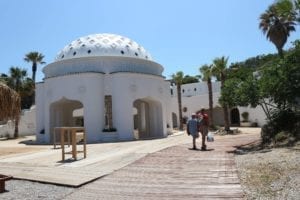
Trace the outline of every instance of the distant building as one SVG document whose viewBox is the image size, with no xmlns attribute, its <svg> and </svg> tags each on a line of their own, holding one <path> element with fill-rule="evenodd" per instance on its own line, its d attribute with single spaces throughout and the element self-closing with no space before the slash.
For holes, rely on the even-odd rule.
<svg viewBox="0 0 300 200">
<path fill-rule="evenodd" d="M 192 115 L 190 114 L 200 111 L 201 108 L 209 109 L 208 92 L 207 82 L 199 82 L 197 83 L 185 84 L 181 86 L 183 118 L 188 118 Z M 234 107 L 229 109 L 229 118 L 231 126 L 240 126 L 243 119 L 241 115 L 244 111 L 249 113 L 249 122 L 253 125 L 258 124 L 256 125 L 261 126 L 266 123 L 265 119 L 266 117 L 263 111 L 260 107 L 255 108 L 245 107 Z M 224 116 L 223 111 L 218 101 L 220 97 L 220 86 L 221 86 L 220 82 L 212 82 L 213 96 L 213 120 L 216 125 L 224 125 Z M 172 96 L 173 125 L 175 126 L 179 123 L 178 114 L 177 93 L 177 89 L 175 84 L 170 87 Z"/>
</svg>

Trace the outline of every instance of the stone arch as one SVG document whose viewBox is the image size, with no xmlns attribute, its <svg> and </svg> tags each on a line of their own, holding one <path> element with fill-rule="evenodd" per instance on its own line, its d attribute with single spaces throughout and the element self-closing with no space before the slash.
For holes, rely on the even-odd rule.
<svg viewBox="0 0 300 200">
<path fill-rule="evenodd" d="M 76 100 L 71 100 L 64 97 L 59 100 L 50 104 L 50 131 L 49 129 L 50 137 L 50 142 L 52 143 L 53 141 L 54 127 L 69 126 L 78 126 L 77 123 L 76 116 L 74 116 L 74 111 L 83 108 L 83 104 L 80 101 Z M 82 120 L 84 120 L 83 116 L 85 115 L 82 115 Z M 58 138 L 60 137 L 55 137 Z"/>
<path fill-rule="evenodd" d="M 160 102 L 155 100 L 151 98 L 143 98 L 141 99 L 136 99 L 133 103 L 133 111 L 134 131 L 134 135 L 135 139 L 145 139 L 150 138 L 163 137 L 163 121 L 162 106 Z"/>
</svg>

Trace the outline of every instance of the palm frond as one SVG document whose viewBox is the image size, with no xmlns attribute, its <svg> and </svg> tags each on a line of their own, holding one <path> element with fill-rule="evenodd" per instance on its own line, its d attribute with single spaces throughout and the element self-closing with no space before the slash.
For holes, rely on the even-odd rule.
<svg viewBox="0 0 300 200">
<path fill-rule="evenodd" d="M 0 111 L 1 109 L 0 116 L 0 120 L 6 121 L 7 120 L 19 120 L 20 115 L 21 111 L 21 101 L 20 97 L 17 92 L 16 92 L 10 88 L 6 85 L 0 82 Z"/>
</svg>

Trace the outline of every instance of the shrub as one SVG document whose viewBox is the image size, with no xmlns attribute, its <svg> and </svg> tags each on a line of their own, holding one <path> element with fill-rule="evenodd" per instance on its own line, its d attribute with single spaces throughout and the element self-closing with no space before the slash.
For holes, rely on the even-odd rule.
<svg viewBox="0 0 300 200">
<path fill-rule="evenodd" d="M 249 114 L 248 112 L 243 112 L 241 115 L 243 119 L 243 122 L 248 122 Z"/>
<path fill-rule="evenodd" d="M 293 112 L 294 111 L 287 109 L 289 110 L 276 110 L 271 113 L 271 117 L 268 123 L 262 127 L 261 136 L 264 144 L 272 142 L 272 141 L 277 142 L 282 141 L 294 136 L 295 138 L 299 140 L 300 139 L 299 135 L 300 129 L 300 120 L 299 113 Z"/>
</svg>

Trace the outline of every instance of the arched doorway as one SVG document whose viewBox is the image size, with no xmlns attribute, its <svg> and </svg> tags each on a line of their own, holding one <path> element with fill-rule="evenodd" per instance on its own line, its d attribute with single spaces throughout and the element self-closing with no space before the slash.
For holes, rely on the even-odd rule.
<svg viewBox="0 0 300 200">
<path fill-rule="evenodd" d="M 162 137 L 163 135 L 163 127 L 162 108 L 161 103 L 150 98 L 145 98 L 141 99 L 138 99 L 134 101 L 133 106 L 133 111 L 134 131 L 134 135 L 135 139 L 143 139 L 157 137 Z"/>
<path fill-rule="evenodd" d="M 50 142 L 52 143 L 53 141 L 54 127 L 67 126 L 79 126 L 78 117 L 74 111 L 83 108 L 83 104 L 79 101 L 74 100 L 70 100 L 64 97 L 58 101 L 54 102 L 50 105 L 50 131 L 49 129 L 50 137 Z M 82 117 L 81 116 L 82 124 L 84 120 L 83 115 L 84 110 L 82 109 Z M 58 136 L 55 138 L 59 138 Z M 81 114 L 77 114 L 80 115 L 81 115 Z"/>
<path fill-rule="evenodd" d="M 240 117 L 239 110 L 237 108 L 233 108 L 230 113 L 231 119 L 231 125 L 234 126 L 239 126 L 240 124 Z"/>
</svg>

